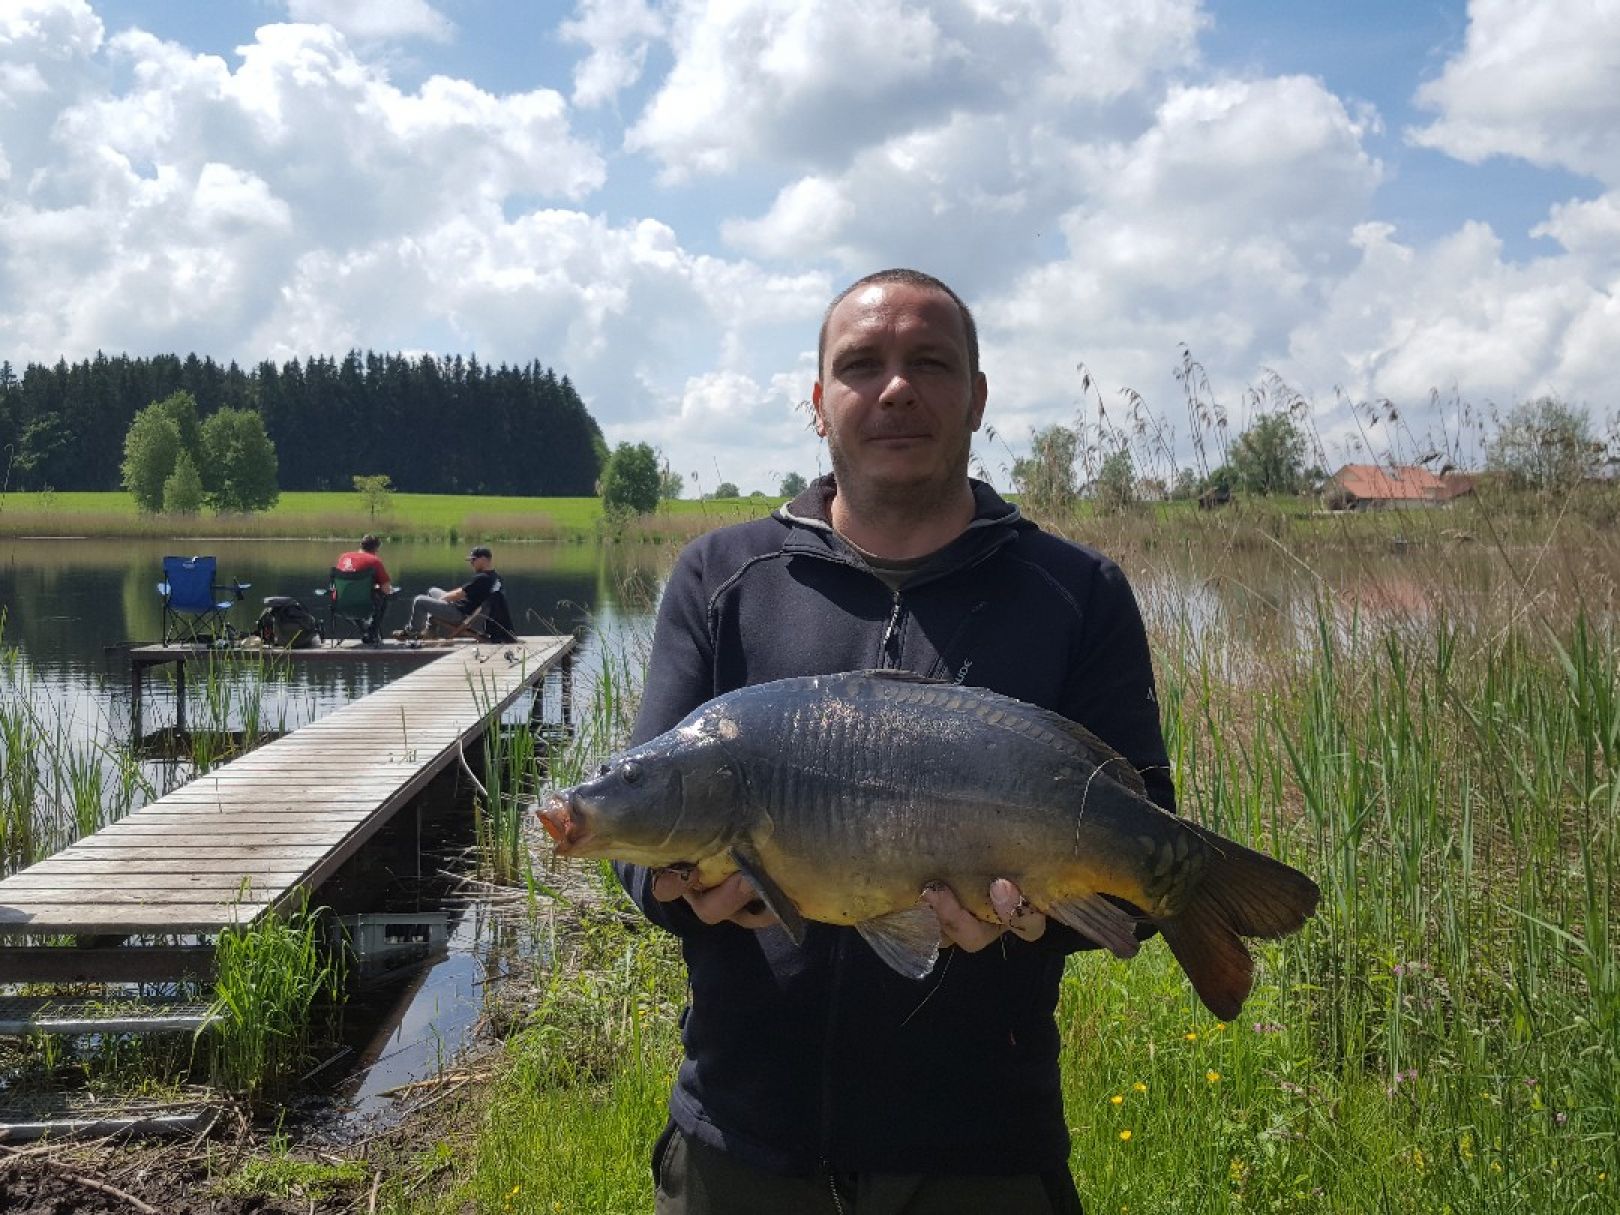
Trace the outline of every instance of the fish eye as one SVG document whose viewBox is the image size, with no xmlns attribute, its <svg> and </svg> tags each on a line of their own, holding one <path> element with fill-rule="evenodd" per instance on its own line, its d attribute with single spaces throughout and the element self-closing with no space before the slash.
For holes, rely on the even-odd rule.
<svg viewBox="0 0 1620 1215">
<path fill-rule="evenodd" d="M 602 763 L 599 767 L 597 774 L 599 776 L 605 776 L 609 774 L 611 767 L 608 763 Z"/>
<path fill-rule="evenodd" d="M 622 777 L 626 784 L 633 786 L 640 784 L 643 775 L 641 767 L 638 763 L 631 761 L 622 765 L 621 772 Z"/>
</svg>

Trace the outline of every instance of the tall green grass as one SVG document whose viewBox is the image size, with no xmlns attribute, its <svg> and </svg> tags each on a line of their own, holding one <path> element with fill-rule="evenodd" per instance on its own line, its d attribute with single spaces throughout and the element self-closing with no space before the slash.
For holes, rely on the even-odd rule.
<svg viewBox="0 0 1620 1215">
<path fill-rule="evenodd" d="M 216 945 L 217 971 L 211 1012 L 218 1022 L 199 1032 L 207 1034 L 214 1083 L 253 1100 L 267 1100 L 279 1095 L 307 1064 L 319 1014 L 337 1007 L 344 989 L 343 952 L 325 948 L 320 913 L 299 908 L 284 917 L 269 915 L 255 923 L 221 932 Z"/>
<path fill-rule="evenodd" d="M 1189 996 L 1183 978 L 1161 950 L 1125 967 L 1094 956 L 1071 961 L 1060 1012 L 1076 1172 L 1089 1203 L 1140 1210 L 1507 1211 L 1614 1210 L 1620 1080 L 1620 1027 L 1612 936 L 1620 857 L 1613 710 L 1620 683 L 1614 635 L 1579 616 L 1566 629 L 1481 633 L 1438 618 L 1422 633 L 1353 621 L 1340 631 L 1323 605 L 1304 647 L 1240 686 L 1213 679 L 1208 655 L 1162 646 L 1166 726 L 1187 813 L 1276 853 L 1314 874 L 1323 887 L 1322 911 L 1299 938 L 1265 948 L 1262 978 L 1240 1022 L 1218 1025 Z"/>
<path fill-rule="evenodd" d="M 120 818 L 152 796 L 153 791 L 129 745 L 113 736 L 104 722 L 87 729 L 37 685 L 31 670 L 14 649 L 0 649 L 0 877 L 29 865 Z"/>
<path fill-rule="evenodd" d="M 1322 910 L 1299 936 L 1259 947 L 1260 977 L 1240 1020 L 1223 1025 L 1203 1010 L 1167 949 L 1152 943 L 1128 965 L 1094 952 L 1070 959 L 1058 1009 L 1073 1168 L 1089 1211 L 1511 1212 L 1620 1210 L 1620 977 L 1614 923 L 1620 880 L 1620 641 L 1614 612 L 1584 559 L 1536 584 L 1524 579 L 1521 555 L 1505 547 L 1491 577 L 1480 581 L 1444 559 L 1423 563 L 1430 583 L 1416 599 L 1388 597 L 1377 566 L 1328 581 L 1292 567 L 1293 592 L 1231 596 L 1236 608 L 1171 598 L 1149 606 L 1165 730 L 1185 814 L 1306 868 L 1323 887 Z M 663 935 L 643 928 L 606 884 L 601 906 L 575 910 L 594 940 L 554 982 L 624 1032 L 624 973 L 641 989 L 666 992 L 608 1052 L 577 1028 L 584 1013 L 549 1002 L 507 1050 L 515 1068 L 493 1092 L 472 1159 L 434 1196 L 395 1194 L 393 1210 L 647 1210 L 651 1200 L 646 1155 L 673 1078 L 681 968 Z M 624 738 L 638 672 L 614 667 L 580 734 L 592 740 L 554 773 L 565 784 Z M 1221 553 L 1183 554 L 1215 575 Z"/>
</svg>

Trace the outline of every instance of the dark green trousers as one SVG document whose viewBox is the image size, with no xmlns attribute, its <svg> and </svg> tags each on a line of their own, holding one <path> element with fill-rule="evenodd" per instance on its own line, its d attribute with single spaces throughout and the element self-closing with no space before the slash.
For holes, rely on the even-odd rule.
<svg viewBox="0 0 1620 1215">
<path fill-rule="evenodd" d="M 686 1136 L 671 1122 L 655 1146 L 652 1163 L 656 1188 L 656 1215 L 1081 1215 L 1081 1203 L 1068 1172 L 1006 1176 L 966 1175 L 824 1174 L 816 1178 L 786 1177 L 753 1168 Z"/>
</svg>

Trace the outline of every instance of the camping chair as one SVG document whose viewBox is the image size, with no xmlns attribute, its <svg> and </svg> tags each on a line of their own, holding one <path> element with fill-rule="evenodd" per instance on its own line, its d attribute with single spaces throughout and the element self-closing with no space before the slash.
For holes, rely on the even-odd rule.
<svg viewBox="0 0 1620 1215">
<path fill-rule="evenodd" d="M 452 640 L 467 635 L 473 635 L 495 643 L 502 643 L 516 640 L 513 632 L 500 622 L 510 619 L 503 590 L 497 589 L 490 594 L 478 608 L 446 631 L 447 638 Z"/>
<path fill-rule="evenodd" d="M 173 641 L 210 644 L 222 639 L 235 640 L 236 631 L 227 618 L 233 604 L 243 599 L 243 593 L 252 584 L 236 582 L 225 584 L 216 584 L 216 560 L 213 556 L 169 557 L 162 558 L 163 581 L 156 585 L 163 598 L 162 641 L 166 645 Z M 219 592 L 231 592 L 235 598 L 221 598 Z"/>
<path fill-rule="evenodd" d="M 346 572 L 334 568 L 330 571 L 328 587 L 319 592 L 327 598 L 329 606 L 329 627 L 325 634 L 335 643 L 340 639 L 340 626 L 349 626 L 360 639 L 366 640 L 374 612 L 378 615 L 379 635 L 381 618 L 374 595 L 374 576 L 370 569 Z"/>
</svg>

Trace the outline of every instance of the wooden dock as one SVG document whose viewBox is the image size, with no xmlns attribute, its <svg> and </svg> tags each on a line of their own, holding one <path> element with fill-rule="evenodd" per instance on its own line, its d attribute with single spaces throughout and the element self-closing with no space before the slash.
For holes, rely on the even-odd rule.
<svg viewBox="0 0 1620 1215">
<path fill-rule="evenodd" d="M 475 644 L 473 638 L 455 642 L 401 642 L 390 639 L 369 646 L 355 639 L 334 640 L 299 649 L 264 646 L 254 637 L 247 642 L 220 647 L 182 642 L 123 645 L 109 648 L 108 653 L 127 653 L 130 668 L 131 718 L 132 738 L 138 742 L 142 736 L 145 674 L 150 668 L 173 665 L 175 681 L 176 726 L 185 729 L 188 666 L 195 663 L 261 663 L 321 667 L 381 664 L 387 666 L 423 666 L 444 654 L 446 649 Z"/>
<path fill-rule="evenodd" d="M 430 655 L 427 665 L 196 780 L 0 883 L 0 935 L 107 937 L 212 934 L 282 908 L 322 883 L 521 695 L 558 668 L 567 708 L 573 637 L 519 637 L 515 643 L 425 647 L 412 653 Z M 0 950 L 0 963 L 17 960 L 24 950 Z M 34 949 L 31 954 L 77 952 Z"/>
</svg>

